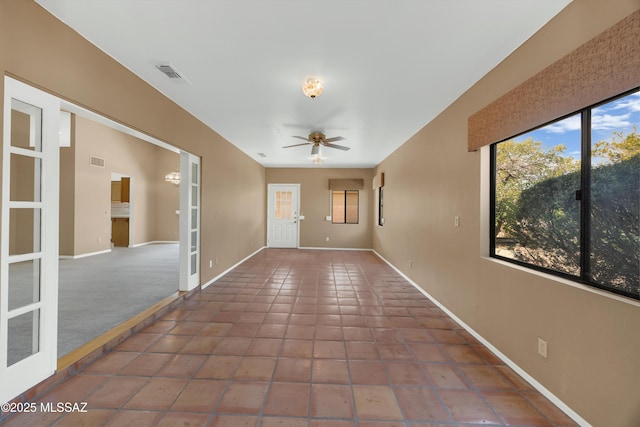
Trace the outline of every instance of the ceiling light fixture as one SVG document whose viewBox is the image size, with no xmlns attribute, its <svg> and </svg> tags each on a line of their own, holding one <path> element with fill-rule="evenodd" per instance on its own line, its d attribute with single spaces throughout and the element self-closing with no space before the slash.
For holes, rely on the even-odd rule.
<svg viewBox="0 0 640 427">
<path fill-rule="evenodd" d="M 176 186 L 180 185 L 180 172 L 178 171 L 174 171 L 172 172 L 171 172 L 165 176 L 165 181 L 170 182 Z"/>
<path fill-rule="evenodd" d="M 307 96 L 313 99 L 319 96 L 323 93 L 323 86 L 317 78 L 312 77 L 307 79 L 305 83 L 302 87 L 302 92 Z"/>
</svg>

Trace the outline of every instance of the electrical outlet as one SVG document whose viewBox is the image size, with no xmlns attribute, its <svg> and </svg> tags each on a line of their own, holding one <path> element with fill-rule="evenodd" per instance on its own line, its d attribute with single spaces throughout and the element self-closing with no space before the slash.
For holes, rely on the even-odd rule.
<svg viewBox="0 0 640 427">
<path fill-rule="evenodd" d="M 455 217 L 454 215 L 454 227 L 459 227 L 460 225 L 460 217 L 456 215 Z"/>
<path fill-rule="evenodd" d="M 213 260 L 209 260 L 209 268 L 212 268 L 213 266 Z"/>
<path fill-rule="evenodd" d="M 548 342 L 539 337 L 538 340 L 538 351 L 539 355 L 545 358 L 547 358 L 548 346 Z"/>
<path fill-rule="evenodd" d="M 330 239 L 327 235 L 326 240 L 327 243 L 328 241 L 329 243 Z"/>
</svg>

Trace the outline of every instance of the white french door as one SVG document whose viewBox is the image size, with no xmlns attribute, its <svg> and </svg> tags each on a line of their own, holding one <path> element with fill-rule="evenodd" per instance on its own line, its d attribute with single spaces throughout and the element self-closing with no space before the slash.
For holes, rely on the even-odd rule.
<svg viewBox="0 0 640 427">
<path fill-rule="evenodd" d="M 57 360 L 58 239 L 59 193 L 59 134 L 60 106 L 57 98 L 5 76 L 4 85 L 4 102 L 2 164 L 2 207 L 0 263 L 0 402 L 6 402 L 55 373 Z"/>
<path fill-rule="evenodd" d="M 299 184 L 268 184 L 268 231 L 267 242 L 269 247 L 290 248 L 297 248 L 299 245 L 299 224 L 298 220 L 299 204 Z"/>
<path fill-rule="evenodd" d="M 193 289 L 199 284 L 200 274 L 200 199 L 201 181 L 200 158 L 186 152 L 181 152 L 180 157 L 180 241 L 180 282 L 179 289 L 184 292 Z"/>
</svg>

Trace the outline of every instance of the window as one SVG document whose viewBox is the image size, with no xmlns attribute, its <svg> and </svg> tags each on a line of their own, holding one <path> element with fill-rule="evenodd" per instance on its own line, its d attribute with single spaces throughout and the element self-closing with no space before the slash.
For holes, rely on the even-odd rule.
<svg viewBox="0 0 640 427">
<path fill-rule="evenodd" d="M 378 196 L 377 200 L 378 210 L 378 214 L 377 218 L 379 227 L 384 225 L 383 206 L 383 187 L 378 187 Z"/>
<path fill-rule="evenodd" d="M 491 198 L 491 256 L 558 275 L 640 300 L 640 134 L 640 91 L 636 91 L 580 111 L 576 114 L 491 146 L 492 193 Z"/>
<path fill-rule="evenodd" d="M 332 223 L 337 224 L 357 224 L 359 214 L 358 210 L 359 202 L 359 190 L 332 190 Z"/>
</svg>

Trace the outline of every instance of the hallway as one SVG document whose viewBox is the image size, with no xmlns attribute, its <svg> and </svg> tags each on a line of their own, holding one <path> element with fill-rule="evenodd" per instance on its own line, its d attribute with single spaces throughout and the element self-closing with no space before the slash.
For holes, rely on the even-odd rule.
<svg viewBox="0 0 640 427">
<path fill-rule="evenodd" d="M 95 425 L 255 427 L 384 427 L 454 425 L 574 426 L 574 422 L 548 401 L 371 251 L 264 249 L 146 329 L 127 340 L 42 397 L 38 402 L 87 402 L 87 413 L 37 413 L 16 415 L 8 419 L 5 426 L 33 425 L 46 426 Z"/>
</svg>

